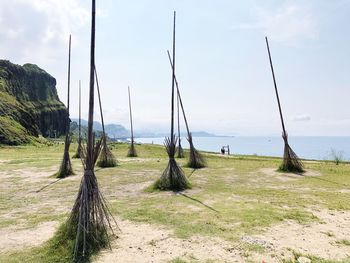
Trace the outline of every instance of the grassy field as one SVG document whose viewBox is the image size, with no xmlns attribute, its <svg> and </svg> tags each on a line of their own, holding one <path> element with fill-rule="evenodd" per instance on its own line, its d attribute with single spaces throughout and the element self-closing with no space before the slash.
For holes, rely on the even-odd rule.
<svg viewBox="0 0 350 263">
<path fill-rule="evenodd" d="M 250 156 L 222 156 L 205 152 L 209 168 L 194 170 L 183 167 L 192 185 L 192 189 L 180 193 L 164 192 L 149 192 L 149 187 L 161 174 L 167 163 L 167 157 L 163 147 L 154 145 L 137 145 L 138 158 L 127 158 L 127 144 L 115 144 L 110 146 L 118 161 L 118 166 L 114 168 L 102 169 L 97 168 L 96 174 L 102 191 L 117 221 L 128 222 L 129 226 L 148 225 L 158 231 L 171 231 L 170 237 L 179 242 L 200 238 L 201 242 L 216 240 L 235 251 L 239 262 L 293 262 L 300 256 L 306 256 L 314 262 L 350 262 L 350 232 L 346 228 L 350 223 L 350 164 L 336 165 L 332 162 L 314 161 L 305 162 L 307 172 L 304 176 L 275 172 L 281 161 L 277 158 Z M 58 169 L 63 153 L 63 145 L 45 146 L 0 147 L 0 233 L 6 236 L 2 244 L 0 240 L 0 262 L 53 262 L 59 255 L 50 258 L 46 251 L 47 244 L 34 240 L 13 245 L 6 237 L 17 237 L 26 232 L 29 237 L 32 230 L 40 236 L 46 222 L 63 223 L 72 207 L 82 174 L 81 160 L 73 159 L 73 167 L 76 175 L 59 181 L 52 176 Z M 169 260 L 156 260 L 153 262 L 235 262 L 235 256 L 218 258 L 209 254 L 204 258 L 193 249 L 192 253 L 167 255 Z M 305 233 L 305 244 L 295 244 L 291 241 L 282 246 L 281 242 L 295 236 L 295 240 L 299 239 L 298 233 Z M 123 234 L 113 242 L 113 248 L 123 241 Z M 74 143 L 71 148 L 71 157 L 77 149 Z M 186 160 L 180 158 L 179 163 L 184 166 Z M 55 223 L 50 227 L 56 230 L 59 224 Z M 53 234 L 52 230 L 45 234 L 50 238 Z M 98 256 L 95 260 L 103 262 Z M 106 250 L 103 254 L 113 253 Z M 295 232 L 287 232 L 293 228 Z"/>
</svg>

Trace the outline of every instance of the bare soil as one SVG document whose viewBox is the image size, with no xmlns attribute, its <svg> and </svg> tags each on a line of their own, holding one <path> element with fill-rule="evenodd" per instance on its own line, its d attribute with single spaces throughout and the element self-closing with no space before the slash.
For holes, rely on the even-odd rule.
<svg viewBox="0 0 350 263">
<path fill-rule="evenodd" d="M 52 237 L 58 226 L 58 222 L 54 221 L 46 222 L 39 224 L 36 228 L 18 230 L 14 227 L 7 228 L 3 229 L 0 229 L 0 253 L 2 252 L 19 250 L 31 247 L 39 246 Z"/>
</svg>

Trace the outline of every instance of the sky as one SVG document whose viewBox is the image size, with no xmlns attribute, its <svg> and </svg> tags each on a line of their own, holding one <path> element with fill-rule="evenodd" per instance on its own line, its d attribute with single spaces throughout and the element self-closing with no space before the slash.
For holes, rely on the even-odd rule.
<svg viewBox="0 0 350 263">
<path fill-rule="evenodd" d="M 350 0 L 268 0 L 264 1 L 252 0 L 153 0 L 143 1 L 97 0 L 96 37 L 96 66 L 100 83 L 105 122 L 120 124 L 129 127 L 128 99 L 127 86 L 131 88 L 133 108 L 134 126 L 136 131 L 167 132 L 170 128 L 171 70 L 166 51 L 172 49 L 172 36 L 173 10 L 177 11 L 176 40 L 176 73 L 190 127 L 194 131 L 205 131 L 222 135 L 261 136 L 281 135 L 281 127 L 264 37 L 268 35 L 287 131 L 292 136 L 350 136 L 350 110 L 349 106 L 350 92 Z M 0 0 L 0 57 L 17 64 L 35 63 L 56 78 L 59 97 L 66 105 L 67 95 L 68 34 L 72 34 L 71 97 L 71 118 L 78 118 L 78 81 L 82 81 L 82 106 L 83 118 L 87 119 L 88 105 L 88 94 L 91 11 L 91 0 Z M 95 119 L 99 120 L 99 113 L 95 104 Z"/>
</svg>

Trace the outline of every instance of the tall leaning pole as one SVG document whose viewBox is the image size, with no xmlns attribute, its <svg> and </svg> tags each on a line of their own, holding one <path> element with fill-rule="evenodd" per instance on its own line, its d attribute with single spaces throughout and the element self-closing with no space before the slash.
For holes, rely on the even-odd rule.
<svg viewBox="0 0 350 263">
<path fill-rule="evenodd" d="M 78 147 L 76 152 L 73 158 L 80 158 L 82 157 L 81 153 L 82 149 L 81 143 L 82 145 L 81 130 L 81 80 L 79 80 L 79 112 L 78 129 Z"/>
<path fill-rule="evenodd" d="M 95 62 L 95 29 L 96 1 L 92 0 L 91 38 L 90 67 L 89 102 L 88 128 L 87 145 L 83 152 L 83 158 L 84 174 L 81 181 L 79 191 L 65 229 L 68 231 L 67 236 L 74 236 L 74 247 L 73 256 L 74 262 L 88 262 L 91 255 L 95 253 L 99 250 L 106 247 L 110 247 L 109 231 L 113 233 L 111 225 L 114 220 L 108 208 L 105 200 L 100 191 L 94 170 L 95 164 L 101 149 L 101 139 L 95 143 L 95 135 L 93 132 L 94 110 L 94 80 L 95 76 L 94 72 Z"/>
<path fill-rule="evenodd" d="M 293 151 L 288 142 L 288 135 L 286 131 L 283 117 L 279 94 L 278 92 L 276 80 L 272 61 L 270 49 L 267 36 L 265 39 L 268 53 L 271 70 L 272 74 L 276 97 L 277 100 L 280 117 L 282 128 L 282 137 L 284 141 L 284 148 L 283 161 L 279 168 L 279 170 L 289 172 L 295 172 L 300 173 L 304 172 L 303 168 L 303 164 L 294 151 Z"/>
<path fill-rule="evenodd" d="M 176 76 L 175 77 L 175 81 L 177 93 L 178 102 L 180 103 L 181 108 L 187 132 L 187 139 L 189 143 L 190 149 L 189 155 L 189 159 L 187 163 L 187 167 L 195 169 L 198 169 L 206 167 L 206 161 L 204 158 L 197 150 L 194 146 L 193 141 L 192 135 L 190 131 L 186 115 L 184 108 L 178 83 Z M 171 68 L 173 68 L 173 65 L 169 51 L 167 51 L 168 56 Z"/>
<path fill-rule="evenodd" d="M 180 106 L 178 92 L 176 92 L 177 96 L 176 95 L 177 107 L 177 121 L 178 135 L 178 139 L 177 156 L 175 157 L 180 158 L 184 158 L 184 152 L 181 144 L 181 140 L 180 123 Z M 176 78 L 175 79 L 176 81 Z"/>
<path fill-rule="evenodd" d="M 130 121 L 131 141 L 130 146 L 127 155 L 127 157 L 137 157 L 137 154 L 134 143 L 134 138 L 133 125 L 132 112 L 131 99 L 130 88 L 128 85 L 128 90 L 129 108 Z"/>
<path fill-rule="evenodd" d="M 68 66 L 68 70 L 67 101 L 67 113 L 66 132 L 63 158 L 59 170 L 56 174 L 57 178 L 64 178 L 70 175 L 74 174 L 69 154 L 69 149 L 71 141 L 70 138 L 70 114 L 69 116 L 70 108 L 70 79 L 71 59 L 71 34 L 69 37 L 69 45 Z"/>
<path fill-rule="evenodd" d="M 117 162 L 114 155 L 113 154 L 110 150 L 107 143 L 107 135 L 105 131 L 105 127 L 103 114 L 101 98 L 100 89 L 97 73 L 96 69 L 96 65 L 94 69 L 95 73 L 95 76 L 97 88 L 99 105 L 101 119 L 102 125 L 102 147 L 99 159 L 97 162 L 97 166 L 104 168 L 113 167 L 117 166 Z"/>
<path fill-rule="evenodd" d="M 190 187 L 190 185 L 182 169 L 178 165 L 175 160 L 176 146 L 176 142 L 177 140 L 174 133 L 174 105 L 175 83 L 175 41 L 176 19 L 176 13 L 174 10 L 173 25 L 173 56 L 172 60 L 173 62 L 172 74 L 171 97 L 171 124 L 170 137 L 165 138 L 165 147 L 168 154 L 169 158 L 168 164 L 166 168 L 159 179 L 155 182 L 154 188 L 162 190 L 169 190 L 178 191 L 186 189 Z"/>
</svg>

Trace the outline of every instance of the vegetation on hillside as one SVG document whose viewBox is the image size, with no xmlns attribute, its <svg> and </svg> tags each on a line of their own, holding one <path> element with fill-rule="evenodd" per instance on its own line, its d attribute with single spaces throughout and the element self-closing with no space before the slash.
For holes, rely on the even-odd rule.
<svg viewBox="0 0 350 263">
<path fill-rule="evenodd" d="M 53 77 L 37 66 L 32 64 L 26 64 L 22 66 L 13 64 L 5 60 L 0 60 L 0 144 L 7 144 L 16 145 L 24 143 L 28 143 L 40 135 L 54 137 L 58 137 L 65 132 L 67 115 L 66 109 L 63 103 L 58 98 L 56 87 L 56 81 Z"/>
</svg>

